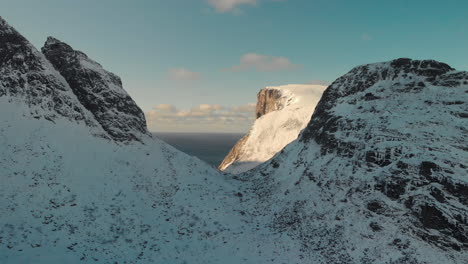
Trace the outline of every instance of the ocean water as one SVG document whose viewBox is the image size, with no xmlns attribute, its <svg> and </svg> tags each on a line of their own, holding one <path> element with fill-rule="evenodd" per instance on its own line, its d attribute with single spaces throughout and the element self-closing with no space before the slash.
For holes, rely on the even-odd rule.
<svg viewBox="0 0 468 264">
<path fill-rule="evenodd" d="M 244 134 L 218 133 L 152 133 L 156 136 L 181 151 L 193 156 L 195 156 L 204 161 L 216 167 L 221 163 L 224 158 L 235 144 Z"/>
</svg>

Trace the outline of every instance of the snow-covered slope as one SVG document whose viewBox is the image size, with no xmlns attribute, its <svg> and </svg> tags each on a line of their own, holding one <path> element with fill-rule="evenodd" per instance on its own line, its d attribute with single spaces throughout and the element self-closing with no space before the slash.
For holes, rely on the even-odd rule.
<svg viewBox="0 0 468 264">
<path fill-rule="evenodd" d="M 32 45 L 3 21 L 0 25 L 2 92 L 0 100 L 0 264 L 110 263 L 147 264 L 158 263 L 271 263 L 272 258 L 282 263 L 298 254 L 298 247 L 286 238 L 282 240 L 258 222 L 240 203 L 250 195 L 239 191 L 240 181 L 228 178 L 207 164 L 178 151 L 159 140 L 144 136 L 120 145 L 120 138 L 104 137 L 108 131 L 101 128 L 100 123 L 80 102 L 65 81 Z M 113 93 L 102 93 L 102 99 L 106 101 L 108 95 L 115 99 Z M 287 252 L 282 251 L 284 241 L 291 250 Z M 113 105 L 106 110 L 114 111 Z"/>
<path fill-rule="evenodd" d="M 101 65 L 91 59 L 83 52 L 74 50 L 71 46 L 52 37 L 48 37 L 42 51 L 46 57 L 60 74 L 64 77 L 83 106 L 93 114 L 95 118 L 106 131 L 112 139 L 119 141 L 128 141 L 140 140 L 151 135 L 147 131 L 144 113 L 122 87 L 122 82 L 120 78 L 114 74 L 103 69 Z"/>
<path fill-rule="evenodd" d="M 468 258 L 467 118 L 468 73 L 456 71 L 442 63 L 404 59 L 358 67 L 336 81 L 326 90 L 304 132 L 269 162 L 247 173 L 232 177 L 176 150 L 159 140 L 144 136 L 136 140 L 121 141 L 110 137 L 90 111 L 82 105 L 69 85 L 33 47 L 0 19 L 0 81 L 0 264 L 33 263 L 45 264 L 66 263 L 144 264 L 161 263 L 339 263 L 465 263 Z"/>
<path fill-rule="evenodd" d="M 400 59 L 389 62 L 358 66 L 331 84 L 324 93 L 309 123 L 298 139 L 289 145 L 269 163 L 262 165 L 241 177 L 253 183 L 250 191 L 257 194 L 257 198 L 250 201 L 249 208 L 256 207 L 252 212 L 263 214 L 265 219 L 276 232 L 283 232 L 301 242 L 304 258 L 310 257 L 312 263 L 468 263 L 468 157 L 467 141 L 468 133 L 468 72 L 457 71 L 445 64 L 430 60 L 422 61 L 406 59 Z"/>
<path fill-rule="evenodd" d="M 234 181 L 228 179 L 206 164 L 177 151 L 157 139 L 148 139 L 142 144 L 138 143 L 121 145 L 90 135 L 87 128 L 59 118 L 53 123 L 22 116 L 18 111 L 28 106 L 8 103 L 4 98 L 0 98 L 0 164 L 1 170 L 0 199 L 0 264 L 33 263 L 37 264 L 68 263 L 243 263 L 245 258 L 251 263 L 262 263 L 260 251 L 269 256 L 275 255 L 259 246 L 263 235 L 258 234 L 259 243 L 255 243 L 254 229 L 250 215 L 246 215 L 240 203 L 241 197 Z"/>
<path fill-rule="evenodd" d="M 257 118 L 248 134 L 241 139 L 233 148 L 220 165 L 219 169 L 230 173 L 237 174 L 247 171 L 270 159 L 288 144 L 297 138 L 300 132 L 308 123 L 317 103 L 326 87 L 321 85 L 285 85 L 276 87 L 267 87 L 263 89 L 258 93 L 257 100 L 256 114 Z"/>
</svg>

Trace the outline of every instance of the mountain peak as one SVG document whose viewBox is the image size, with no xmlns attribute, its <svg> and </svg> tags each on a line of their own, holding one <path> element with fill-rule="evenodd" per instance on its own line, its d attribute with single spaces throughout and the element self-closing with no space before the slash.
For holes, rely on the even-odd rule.
<svg viewBox="0 0 468 264">
<path fill-rule="evenodd" d="M 434 60 L 415 60 L 408 58 L 397 58 L 399 59 L 392 60 L 390 63 L 392 67 L 397 68 L 402 68 L 408 70 L 426 69 L 428 68 L 437 69 L 444 73 L 453 70 L 455 70 L 449 66 L 450 65 Z"/>
<path fill-rule="evenodd" d="M 9 101 L 14 101 L 25 106 L 30 116 L 36 119 L 43 118 L 53 122 L 58 118 L 63 117 L 78 122 L 84 121 L 89 127 L 99 127 L 92 116 L 79 102 L 66 81 L 63 78 L 34 46 L 3 19 L 0 20 L 0 98 Z M 97 134 L 102 135 L 100 128 Z"/>
<path fill-rule="evenodd" d="M 274 213 L 281 216 L 278 226 L 288 225 L 290 219 L 295 219 L 295 230 L 321 230 L 322 225 L 309 220 L 315 217 L 310 208 L 299 203 L 306 201 L 309 206 L 321 205 L 317 213 L 325 212 L 323 222 L 340 220 L 339 228 L 323 226 L 327 230 L 308 235 L 314 240 L 304 240 L 310 248 L 331 240 L 346 248 L 355 245 L 353 236 L 358 234 L 362 237 L 398 237 L 399 241 L 404 241 L 411 250 L 396 249 L 405 257 L 419 259 L 413 263 L 435 262 L 421 260 L 421 256 L 429 256 L 451 252 L 453 258 L 457 258 L 457 252 L 468 249 L 468 225 L 467 220 L 468 188 L 466 160 L 467 118 L 466 94 L 468 90 L 468 72 L 457 71 L 446 64 L 432 60 L 397 59 L 387 62 L 358 66 L 332 83 L 325 91 L 299 141 L 293 142 L 267 164 L 260 166 L 261 171 L 252 171 L 249 178 L 259 174 L 254 190 L 274 208 L 284 207 Z M 379 247 L 385 248 L 385 254 L 392 254 L 384 239 L 379 239 L 380 245 L 376 245 L 374 240 L 358 252 L 372 251 Z M 280 201 L 268 193 L 294 193 L 294 200 Z M 295 202 L 305 209 L 290 209 Z M 347 258 L 353 255 L 345 253 L 343 257 Z M 352 223 L 347 221 L 352 214 Z M 438 253 L 432 251 L 439 247 Z"/>
<path fill-rule="evenodd" d="M 414 60 L 406 58 L 400 58 L 391 61 L 364 65 L 355 67 L 351 71 L 334 81 L 325 92 L 321 101 L 317 107 L 315 114 L 318 120 L 325 116 L 324 113 L 343 101 L 348 100 L 353 95 L 358 100 L 356 96 L 360 94 L 359 100 L 369 101 L 375 99 L 385 99 L 395 95 L 403 93 L 414 94 L 423 93 L 429 90 L 434 86 L 443 88 L 456 87 L 467 84 L 468 73 L 458 71 L 446 64 L 433 60 Z M 311 129 L 318 131 L 319 121 L 314 123 L 311 122 L 303 134 L 302 139 L 306 141 L 311 137 Z"/>
<path fill-rule="evenodd" d="M 141 141 L 143 137 L 149 136 L 144 115 L 142 111 L 123 88 L 121 79 L 116 75 L 106 70 L 98 63 L 88 57 L 85 53 L 75 50 L 69 45 L 53 37 L 49 37 L 45 43 L 42 51 L 46 57 L 60 74 L 64 77 L 80 101 L 94 116 L 104 129 L 114 140 L 126 142 L 131 141 Z"/>
<path fill-rule="evenodd" d="M 59 40 L 51 36 L 48 36 L 47 38 L 44 46 L 48 46 L 56 44 L 59 44 L 64 43 Z"/>
<path fill-rule="evenodd" d="M 1 15 L 0 17 L 0 31 L 3 31 L 7 29 L 13 30 L 13 29 L 8 23 Z"/>
</svg>

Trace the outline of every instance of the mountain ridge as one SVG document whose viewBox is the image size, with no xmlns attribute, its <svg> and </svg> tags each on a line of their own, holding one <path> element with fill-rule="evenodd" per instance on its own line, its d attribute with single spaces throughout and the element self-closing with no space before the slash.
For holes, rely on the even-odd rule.
<svg viewBox="0 0 468 264">
<path fill-rule="evenodd" d="M 467 112 L 468 73 L 455 70 L 446 64 L 430 60 L 422 61 L 407 59 L 397 59 L 392 61 L 358 66 L 332 83 L 324 93 L 309 123 L 297 140 L 289 145 L 269 162 L 241 176 L 254 182 L 249 191 L 255 192 L 260 200 L 251 201 L 261 211 L 272 210 L 272 225 L 304 242 L 304 249 L 315 248 L 323 263 L 462 263 L 467 260 L 468 234 L 467 211 L 468 185 L 466 159 L 468 155 L 466 147 L 468 123 L 465 116 Z M 325 244 L 330 247 L 320 247 Z"/>
<path fill-rule="evenodd" d="M 92 60 L 83 52 L 74 50 L 71 46 L 52 37 L 48 37 L 47 40 L 41 50 L 45 56 L 66 80 L 80 101 L 93 115 L 110 136 L 112 138 L 117 141 L 141 141 L 143 137 L 151 136 L 147 129 L 144 113 L 122 87 L 122 80 L 116 75 L 107 71 L 98 63 Z"/>
<path fill-rule="evenodd" d="M 96 135 L 105 136 L 100 125 L 95 122 L 93 117 L 86 109 L 82 107 L 66 81 L 51 65 L 49 61 L 21 35 L 2 18 L 0 16 L 0 34 L 2 41 L 0 44 L 0 65 L 1 69 L 0 78 L 0 95 L 5 98 L 6 95 L 10 100 L 20 101 L 28 105 L 30 114 L 35 118 L 44 118 L 53 122 L 59 116 L 63 116 L 71 120 L 78 122 L 84 122 L 88 126 L 94 128 Z"/>
<path fill-rule="evenodd" d="M 30 43 L 0 19 L 0 97 L 0 165 L 2 169 L 0 191 L 0 263 L 28 263 L 257 263 L 384 263 L 388 264 L 465 263 L 468 258 L 468 229 L 467 116 L 468 73 L 455 70 L 443 63 L 403 59 L 357 67 L 333 82 L 324 93 L 303 132 L 269 161 L 247 172 L 235 176 L 221 173 L 204 163 L 180 152 L 156 138 L 147 137 L 120 118 L 116 120 L 131 127 L 111 137 L 102 126 L 100 121 L 80 101 L 66 81 Z M 107 76 L 95 72 L 105 91 Z M 142 121 L 137 115 L 128 117 L 130 121 Z M 278 110 L 259 117 L 264 119 Z M 110 93 L 111 98 L 122 98 Z M 112 121 L 107 128 L 114 129 Z"/>
</svg>

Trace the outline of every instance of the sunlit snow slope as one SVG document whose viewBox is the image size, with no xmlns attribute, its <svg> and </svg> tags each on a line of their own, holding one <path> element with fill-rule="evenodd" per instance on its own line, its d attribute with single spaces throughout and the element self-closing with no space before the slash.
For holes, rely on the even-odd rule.
<svg viewBox="0 0 468 264">
<path fill-rule="evenodd" d="M 257 106 L 257 118 L 247 135 L 242 138 L 233 148 L 220 165 L 219 169 L 236 174 L 247 171 L 270 159 L 288 144 L 297 138 L 300 132 L 308 123 L 317 103 L 326 87 L 321 85 L 283 85 L 285 86 L 267 87 L 263 89 L 258 93 Z"/>
</svg>

